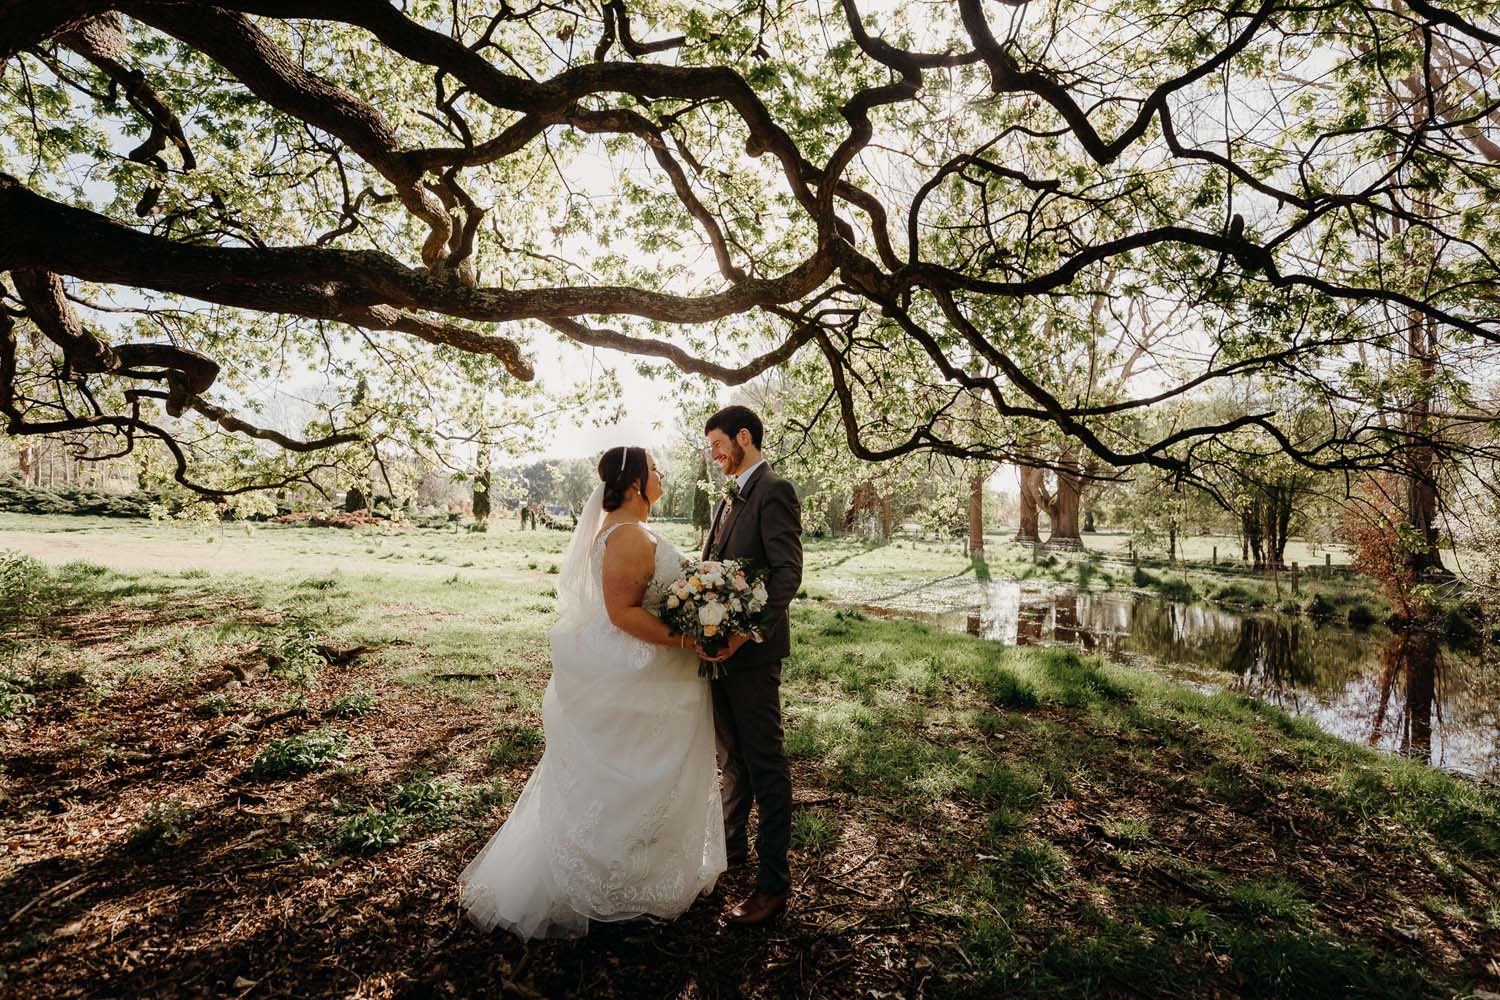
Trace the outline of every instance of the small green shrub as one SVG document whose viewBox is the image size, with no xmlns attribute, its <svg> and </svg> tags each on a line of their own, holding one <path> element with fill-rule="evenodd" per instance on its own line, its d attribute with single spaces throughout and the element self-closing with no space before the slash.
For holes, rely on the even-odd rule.
<svg viewBox="0 0 1500 1000">
<path fill-rule="evenodd" d="M 510 729 L 491 743 L 488 750 L 490 763 L 498 767 L 507 767 L 529 763 L 537 757 L 536 751 L 545 745 L 545 736 L 543 731 L 532 726 L 522 725 Z"/>
<path fill-rule="evenodd" d="M 238 706 L 237 697 L 231 693 L 225 692 L 214 692 L 203 697 L 194 705 L 193 714 L 201 718 L 218 718 L 233 713 Z"/>
<path fill-rule="evenodd" d="M 127 845 L 131 850 L 146 853 L 159 853 L 178 846 L 187 839 L 189 825 L 194 817 L 194 812 L 184 804 L 180 798 L 174 797 L 164 802 L 153 802 L 142 819 L 131 827 L 127 837 Z"/>
<path fill-rule="evenodd" d="M 1367 630 L 1376 623 L 1377 617 L 1371 609 L 1362 603 L 1357 603 L 1351 607 L 1347 613 L 1347 623 L 1351 628 L 1359 630 Z"/>
<path fill-rule="evenodd" d="M 1132 582 L 1133 586 L 1142 588 L 1158 586 L 1161 582 L 1160 578 L 1138 567 L 1132 572 Z"/>
<path fill-rule="evenodd" d="M 28 555 L 10 550 L 0 551 L 0 610 L 0 627 L 7 619 L 35 612 L 47 579 L 46 567 L 39 561 Z"/>
<path fill-rule="evenodd" d="M 377 697 L 371 692 L 365 689 L 359 689 L 340 696 L 333 701 L 324 712 L 325 716 L 343 719 L 359 718 L 373 710 L 377 703 Z"/>
<path fill-rule="evenodd" d="M 339 824 L 334 833 L 334 846 L 344 853 L 366 855 L 398 845 L 410 820 L 403 815 L 377 810 L 372 807 L 365 812 L 348 817 Z"/>
<path fill-rule="evenodd" d="M 14 675 L 0 674 L 0 723 L 30 712 L 35 707 L 36 699 L 27 689 L 30 685 L 30 678 L 23 675 Z"/>
<path fill-rule="evenodd" d="M 1230 584 L 1219 587 L 1212 595 L 1213 600 L 1228 604 L 1248 604 L 1258 600 L 1257 596 L 1240 584 Z"/>
<path fill-rule="evenodd" d="M 1325 621 L 1332 618 L 1336 610 L 1335 606 L 1322 594 L 1314 594 L 1305 604 L 1302 609 L 1306 615 L 1316 621 Z"/>
<path fill-rule="evenodd" d="M 274 629 L 262 648 L 272 672 L 302 686 L 312 686 L 327 662 L 321 648 L 324 644 L 325 633 L 330 625 L 326 612 L 301 609 L 292 609 L 284 612 L 282 623 Z"/>
<path fill-rule="evenodd" d="M 836 815 L 822 810 L 813 809 L 798 811 L 793 818 L 791 833 L 791 843 L 795 849 L 814 855 L 823 855 L 836 848 L 842 837 L 842 822 Z"/>
<path fill-rule="evenodd" d="M 390 795 L 389 804 L 393 809 L 403 814 L 414 815 L 450 812 L 457 807 L 461 794 L 452 783 L 444 779 L 435 779 L 425 774 L 420 774 L 411 781 L 400 786 Z"/>
<path fill-rule="evenodd" d="M 319 730 L 287 738 L 274 740 L 252 760 L 251 773 L 261 777 L 283 777 L 307 774 L 345 756 L 347 751 L 346 735 L 336 730 Z"/>
<path fill-rule="evenodd" d="M 1191 601 L 1196 598 L 1196 593 L 1193 587 L 1189 582 L 1182 580 L 1167 580 L 1160 583 L 1157 588 L 1161 596 L 1168 600 L 1183 602 Z"/>
</svg>

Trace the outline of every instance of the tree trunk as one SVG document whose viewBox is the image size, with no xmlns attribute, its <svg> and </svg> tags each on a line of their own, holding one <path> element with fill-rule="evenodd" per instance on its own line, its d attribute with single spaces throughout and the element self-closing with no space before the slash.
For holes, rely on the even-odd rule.
<svg viewBox="0 0 1500 1000">
<path fill-rule="evenodd" d="M 1042 482 L 1043 470 L 1023 465 L 1018 467 L 1020 480 L 1019 523 L 1015 541 L 1030 544 L 1040 543 L 1039 530 L 1039 509 L 1038 498 Z"/>
<path fill-rule="evenodd" d="M 491 473 L 487 466 L 475 478 L 473 486 L 471 504 L 471 512 L 475 521 L 483 521 L 488 519 L 492 508 L 490 492 Z"/>
<path fill-rule="evenodd" d="M 1049 509 L 1050 533 L 1046 544 L 1047 548 L 1075 550 L 1083 548 L 1080 530 L 1080 512 L 1082 487 L 1081 466 L 1075 458 L 1065 457 L 1058 462 L 1056 494 Z"/>
<path fill-rule="evenodd" d="M 985 476 L 977 474 L 971 477 L 968 510 L 968 549 L 970 557 L 982 556 L 985 550 L 983 512 L 984 490 Z"/>
<path fill-rule="evenodd" d="M 1442 563 L 1438 542 L 1436 472 L 1435 452 L 1430 443 L 1432 436 L 1430 385 L 1435 374 L 1436 332 L 1435 322 L 1413 312 L 1408 333 L 1408 353 L 1421 372 L 1422 386 L 1413 402 L 1408 420 L 1412 435 L 1423 443 L 1411 451 L 1408 461 L 1410 467 L 1407 477 L 1407 518 L 1426 544 L 1425 548 L 1411 554 L 1412 569 L 1419 576 L 1425 573 L 1448 574 Z"/>
<path fill-rule="evenodd" d="M 1280 571 L 1288 568 L 1284 557 L 1292 513 L 1294 489 L 1284 486 L 1274 486 L 1265 488 L 1261 506 L 1264 520 L 1263 531 L 1265 542 L 1265 567 Z"/>
<path fill-rule="evenodd" d="M 1266 566 L 1263 541 L 1263 524 L 1261 512 L 1261 503 L 1257 500 L 1250 503 L 1242 512 L 1241 522 L 1245 543 L 1252 557 L 1252 568 L 1257 571 L 1264 570 Z"/>
</svg>

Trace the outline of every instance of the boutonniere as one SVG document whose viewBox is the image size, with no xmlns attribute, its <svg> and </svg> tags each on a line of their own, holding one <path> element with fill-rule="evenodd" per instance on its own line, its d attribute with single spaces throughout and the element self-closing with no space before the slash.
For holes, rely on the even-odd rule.
<svg viewBox="0 0 1500 1000">
<path fill-rule="evenodd" d="M 713 482 L 706 480 L 698 480 L 698 486 L 703 492 L 707 493 L 713 502 L 724 504 L 726 512 L 740 499 L 740 491 L 737 479 L 730 478 L 719 482 Z"/>
</svg>

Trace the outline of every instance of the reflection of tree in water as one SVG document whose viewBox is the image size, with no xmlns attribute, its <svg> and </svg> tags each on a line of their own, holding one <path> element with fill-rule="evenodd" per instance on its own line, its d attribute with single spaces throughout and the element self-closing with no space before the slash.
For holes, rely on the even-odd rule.
<svg viewBox="0 0 1500 1000">
<path fill-rule="evenodd" d="M 1240 677 L 1239 689 L 1282 705 L 1289 701 L 1295 705 L 1298 691 L 1303 690 L 1322 695 L 1337 694 L 1363 673 L 1374 656 L 1368 643 L 1349 634 L 1321 628 L 1299 621 L 1267 617 L 1242 619 L 1237 640 L 1225 662 L 1226 668 Z"/>
<path fill-rule="evenodd" d="M 1047 606 L 1037 605 L 1030 605 L 1018 608 L 1016 644 L 1022 646 L 1040 644 L 1044 637 L 1044 629 L 1048 616 Z"/>
<path fill-rule="evenodd" d="M 1442 661 L 1437 634 L 1424 631 L 1412 631 L 1395 635 L 1382 651 L 1382 674 L 1379 686 L 1379 704 L 1373 719 L 1369 742 L 1372 746 L 1380 744 L 1397 687 L 1404 689 L 1393 728 L 1399 743 L 1397 749 L 1403 755 L 1431 762 L 1434 708 L 1439 704 L 1436 695 Z M 1437 715 L 1441 723 L 1441 708 Z"/>
<path fill-rule="evenodd" d="M 1176 664 L 1229 672 L 1236 678 L 1227 687 L 1315 719 L 1327 730 L 1434 763 L 1500 777 L 1500 673 L 1493 648 L 1486 655 L 1443 647 L 1441 638 L 1428 634 L 1396 635 L 1383 646 L 1369 636 L 1280 616 L 1243 616 L 1206 603 L 1178 604 L 1144 596 L 1067 593 L 1034 598 L 1021 595 L 968 613 L 948 626 L 1022 645 L 1059 642 L 1112 657 L 1150 660 L 1169 668 Z"/>
</svg>

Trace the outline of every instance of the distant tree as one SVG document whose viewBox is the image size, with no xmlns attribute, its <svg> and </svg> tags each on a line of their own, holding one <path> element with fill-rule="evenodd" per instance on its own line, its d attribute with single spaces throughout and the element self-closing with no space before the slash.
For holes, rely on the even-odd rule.
<svg viewBox="0 0 1500 1000">
<path fill-rule="evenodd" d="M 599 482 L 596 462 L 589 459 L 574 459 L 556 463 L 553 469 L 554 486 L 551 494 L 553 501 L 575 513 L 579 512 Z"/>
<path fill-rule="evenodd" d="M 710 496 L 705 485 L 709 480 L 710 473 L 708 455 L 700 448 L 698 452 L 697 474 L 693 482 L 692 525 L 701 532 L 707 531 L 711 525 L 712 505 Z"/>
<path fill-rule="evenodd" d="M 491 481 L 491 471 L 486 465 L 475 475 L 472 490 L 472 515 L 475 521 L 484 522 L 491 514 L 492 500 L 490 489 Z"/>
<path fill-rule="evenodd" d="M 528 464 L 517 471 L 521 481 L 526 503 L 547 503 L 552 495 L 554 487 L 554 476 L 552 463 L 544 461 L 539 461 Z"/>
</svg>

